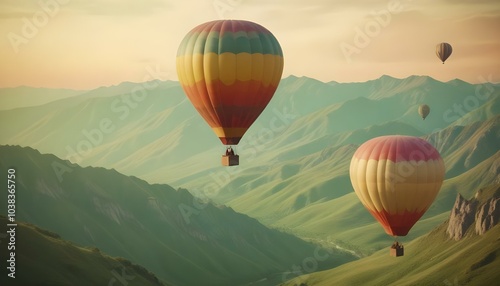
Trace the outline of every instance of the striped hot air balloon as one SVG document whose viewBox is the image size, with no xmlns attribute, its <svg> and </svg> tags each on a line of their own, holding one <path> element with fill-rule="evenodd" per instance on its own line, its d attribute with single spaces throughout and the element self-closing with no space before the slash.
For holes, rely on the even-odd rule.
<svg viewBox="0 0 500 286">
<path fill-rule="evenodd" d="M 443 43 L 438 44 L 436 47 L 436 53 L 437 57 L 442 61 L 443 65 L 444 63 L 452 53 L 452 46 L 448 43 L 443 42 Z"/>
<path fill-rule="evenodd" d="M 444 163 L 438 151 L 426 141 L 417 137 L 393 135 L 378 137 L 370 140 L 361 145 L 354 154 L 350 166 L 350 179 L 356 194 L 362 203 L 367 209 L 379 222 L 387 233 L 392 236 L 405 236 L 431 205 L 438 193 L 443 182 L 445 171 Z"/>
<path fill-rule="evenodd" d="M 249 21 L 237 20 L 216 20 L 199 25 L 190 31 L 183 39 L 178 49 L 176 63 L 179 80 L 187 96 L 193 105 L 219 138 L 224 145 L 236 145 L 265 108 L 275 92 L 281 79 L 284 63 L 281 47 L 273 34 L 261 25 Z"/>
</svg>

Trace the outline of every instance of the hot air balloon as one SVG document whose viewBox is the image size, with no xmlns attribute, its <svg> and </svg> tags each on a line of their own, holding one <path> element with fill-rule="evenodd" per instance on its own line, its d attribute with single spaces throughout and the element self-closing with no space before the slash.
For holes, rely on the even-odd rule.
<svg viewBox="0 0 500 286">
<path fill-rule="evenodd" d="M 416 137 L 395 135 L 376 137 L 361 145 L 353 155 L 350 166 L 350 179 L 355 192 L 362 204 L 382 226 L 387 234 L 395 237 L 400 236 L 406 236 L 412 227 L 422 216 L 431 205 L 438 193 L 444 179 L 445 169 L 443 161 L 439 153 L 431 144 L 424 140 Z M 391 255 L 398 256 L 404 255 L 402 247 L 397 241 L 391 249 Z"/>
<path fill-rule="evenodd" d="M 444 63 L 452 53 L 452 46 L 449 44 L 444 42 L 439 44 L 436 47 L 436 53 L 437 57 L 442 61 L 443 65 Z"/>
<path fill-rule="evenodd" d="M 265 108 L 276 91 L 281 78 L 284 62 L 282 50 L 277 40 L 272 33 L 261 25 L 249 21 L 237 20 L 216 20 L 199 25 L 190 31 L 183 39 L 178 49 L 176 61 L 178 77 L 182 88 L 193 105 L 219 138 L 224 145 L 237 145 L 245 133 Z M 239 160 L 236 154 L 231 157 L 222 157 L 223 165 L 238 165 Z"/>
<path fill-rule="evenodd" d="M 424 104 L 420 105 L 418 109 L 418 112 L 424 121 L 426 117 L 427 117 L 430 112 L 430 108 L 427 104 Z"/>
</svg>

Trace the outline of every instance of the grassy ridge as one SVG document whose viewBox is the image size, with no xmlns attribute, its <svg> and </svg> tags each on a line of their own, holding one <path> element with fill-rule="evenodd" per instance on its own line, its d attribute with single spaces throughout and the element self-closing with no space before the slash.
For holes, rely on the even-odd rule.
<svg viewBox="0 0 500 286">
<path fill-rule="evenodd" d="M 126 259 L 113 257 L 104 254 L 97 248 L 83 248 L 62 239 L 54 233 L 23 222 L 18 222 L 15 233 L 16 239 L 15 249 L 16 267 L 15 280 L 7 276 L 7 269 L 3 268 L 0 283 L 4 285 L 73 285 L 77 286 L 98 285 L 119 285 L 121 279 L 129 285 L 146 285 L 150 286 L 171 285 L 162 282 L 153 274 L 141 266 L 132 263 Z M 0 252 L 3 259 L 9 255 L 6 245 L 8 238 L 2 240 Z M 8 222 L 5 216 L 0 216 L 0 225 L 4 228 Z"/>
</svg>

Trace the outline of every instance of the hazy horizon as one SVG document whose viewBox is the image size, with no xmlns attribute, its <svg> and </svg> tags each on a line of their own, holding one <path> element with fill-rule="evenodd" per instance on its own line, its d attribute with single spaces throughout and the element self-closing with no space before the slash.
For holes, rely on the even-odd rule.
<svg viewBox="0 0 500 286">
<path fill-rule="evenodd" d="M 220 0 L 179 2 L 154 0 L 142 2 L 127 1 L 119 2 L 109 0 L 98 2 L 74 0 L 44 0 L 33 3 L 9 1 L 0 2 L 0 33 L 4 35 L 0 40 L 1 59 L 3 64 L 0 68 L 0 87 L 28 86 L 85 90 L 127 82 L 141 82 L 154 79 L 176 80 L 175 59 L 178 46 L 185 34 L 199 24 L 216 19 L 245 19 L 261 24 L 275 35 L 282 46 L 285 59 L 284 77 L 289 75 L 306 76 L 326 82 L 361 82 L 387 75 L 402 79 L 411 75 L 426 75 L 445 82 L 456 78 L 472 83 L 497 82 L 500 63 L 500 38 L 496 29 L 500 26 L 500 3 L 492 0 L 451 2 L 446 0 L 432 1 L 391 0 L 387 1 L 307 1 L 236 1 Z M 449 42 L 453 47 L 453 53 L 443 66 L 435 54 L 435 45 L 441 42 Z"/>
<path fill-rule="evenodd" d="M 428 77 L 438 81 L 444 83 L 455 80 L 461 80 L 470 84 L 480 84 L 485 83 L 500 84 L 500 78 L 495 81 L 488 81 L 492 79 L 495 80 L 495 78 L 489 77 L 490 78 L 482 77 L 480 79 L 481 81 L 476 82 L 472 82 L 464 80 L 460 78 L 456 78 L 448 80 L 439 80 L 431 76 L 427 75 L 410 75 L 402 77 L 398 77 L 390 75 L 385 74 L 372 78 L 364 80 L 358 81 L 338 81 L 334 79 L 333 80 L 325 81 L 312 77 L 305 75 L 300 75 L 291 74 L 282 76 L 281 80 L 291 77 L 295 77 L 299 78 L 303 77 L 319 81 L 323 83 L 335 82 L 340 84 L 357 83 L 362 83 L 376 80 L 382 77 L 386 76 L 400 80 L 403 80 L 412 77 Z M 89 89 L 77 89 L 62 87 L 48 87 L 38 86 L 22 85 L 12 86 L 0 87 L 0 89 L 31 88 L 36 89 L 48 89 L 71 90 L 76 92 L 80 91 L 83 92 L 90 91 L 95 89 L 111 87 L 129 83 L 134 84 L 140 84 L 149 81 L 121 81 L 123 82 L 114 83 L 107 85 L 103 85 L 92 87 L 87 88 Z M 155 79 L 150 81 L 170 82 L 174 82 L 179 83 L 178 79 L 167 79 L 163 80 L 159 79 Z"/>
</svg>

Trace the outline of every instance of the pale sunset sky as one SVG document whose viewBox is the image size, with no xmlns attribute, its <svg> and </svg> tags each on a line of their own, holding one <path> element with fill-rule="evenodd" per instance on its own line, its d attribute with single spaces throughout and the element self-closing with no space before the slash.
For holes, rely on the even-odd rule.
<svg viewBox="0 0 500 286">
<path fill-rule="evenodd" d="M 176 80 L 175 59 L 178 46 L 185 34 L 199 24 L 216 19 L 240 19 L 256 22 L 270 30 L 281 44 L 285 59 L 284 77 L 291 75 L 312 77 L 322 81 L 357 82 L 375 79 L 384 74 L 399 78 L 415 75 L 427 75 L 443 82 L 457 78 L 473 83 L 488 81 L 500 82 L 500 1 L 496 0 L 305 0 L 140 0 L 1 0 L 0 5 L 0 87 L 23 86 L 80 89 L 90 89 L 118 84 L 125 81 L 141 82 L 155 78 L 163 80 Z M 453 53 L 443 66 L 436 56 L 434 47 L 441 42 L 449 42 L 453 47 Z"/>
</svg>

